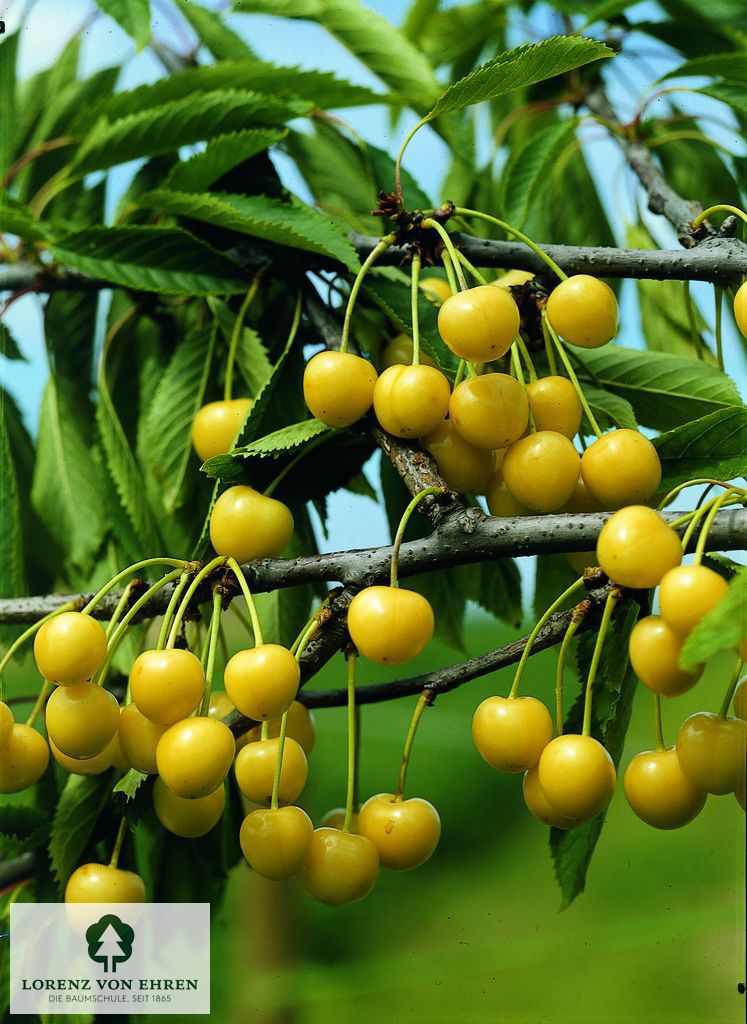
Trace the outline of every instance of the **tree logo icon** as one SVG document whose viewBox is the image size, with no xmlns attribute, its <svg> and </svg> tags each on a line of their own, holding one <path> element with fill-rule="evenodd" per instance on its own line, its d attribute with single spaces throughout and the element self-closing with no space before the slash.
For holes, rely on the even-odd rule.
<svg viewBox="0 0 747 1024">
<path fill-rule="evenodd" d="M 126 923 L 120 920 L 116 915 L 106 914 L 88 928 L 86 932 L 86 938 L 88 945 L 88 955 L 92 961 L 103 964 L 105 972 L 116 973 L 117 964 L 125 962 L 131 957 L 134 938 L 134 930 Z"/>
</svg>

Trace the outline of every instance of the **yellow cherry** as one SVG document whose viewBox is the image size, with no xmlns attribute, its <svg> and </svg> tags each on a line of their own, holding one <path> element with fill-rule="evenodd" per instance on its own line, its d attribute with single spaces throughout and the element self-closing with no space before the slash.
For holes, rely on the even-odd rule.
<svg viewBox="0 0 747 1024">
<path fill-rule="evenodd" d="M 261 876 L 277 881 L 286 880 L 297 874 L 305 861 L 314 829 L 310 818 L 300 807 L 291 805 L 272 809 L 259 808 L 253 811 L 244 819 L 240 831 L 240 843 L 243 854 L 250 866 Z"/>
<path fill-rule="evenodd" d="M 574 387 L 568 378 L 557 376 L 548 376 L 529 383 L 526 388 L 529 405 L 537 431 L 555 431 L 573 439 L 579 429 L 582 416 L 582 407 Z"/>
<path fill-rule="evenodd" d="M 494 455 L 492 451 L 477 448 L 467 442 L 456 430 L 451 420 L 445 419 L 432 431 L 421 439 L 421 445 L 435 458 L 440 474 L 449 488 L 459 493 L 473 492 L 484 493 L 492 476 L 494 467 Z"/>
<path fill-rule="evenodd" d="M 0 750 L 4 749 L 10 739 L 13 730 L 14 722 L 14 717 L 11 708 L 4 701 L 0 701 Z"/>
<path fill-rule="evenodd" d="M 615 295 L 611 288 L 603 282 L 591 276 L 581 274 L 572 276 L 558 284 L 549 295 L 546 307 L 547 317 L 554 330 L 569 343 L 584 348 L 597 348 L 609 342 L 618 330 L 619 310 Z"/>
<path fill-rule="evenodd" d="M 286 735 L 300 744 L 308 758 L 311 753 L 315 743 L 316 735 L 315 718 L 307 707 L 298 701 L 293 701 L 289 708 L 286 729 Z M 277 718 L 268 721 L 268 738 L 274 738 L 279 736 L 281 719 Z M 245 735 L 246 742 L 258 742 L 261 738 L 261 725 L 255 725 Z"/>
<path fill-rule="evenodd" d="M 89 680 L 101 666 L 106 658 L 107 646 L 106 633 L 101 624 L 89 615 L 70 611 L 54 616 L 41 626 L 34 639 L 34 655 L 38 669 L 44 678 L 65 685 L 80 683 Z"/>
<path fill-rule="evenodd" d="M 692 821 L 699 814 L 706 802 L 706 794 L 692 784 L 682 770 L 675 747 L 670 747 L 665 750 L 646 751 L 636 755 L 631 761 L 624 774 L 623 781 L 624 792 L 629 804 L 638 817 L 653 827 L 665 830 L 680 828 Z"/>
<path fill-rule="evenodd" d="M 656 587 L 667 572 L 679 564 L 682 556 L 681 543 L 677 534 L 664 520 L 658 512 L 646 506 L 631 505 L 616 512 L 605 524 L 600 532 L 597 543 L 597 562 L 610 579 L 623 586 L 638 589 Z"/>
<path fill-rule="evenodd" d="M 381 361 L 383 369 L 396 365 L 411 365 L 413 357 L 413 345 L 412 338 L 401 332 L 386 344 L 381 355 Z M 436 363 L 426 354 L 421 349 L 420 356 L 420 364 L 436 367 Z"/>
<path fill-rule="evenodd" d="M 234 557 L 239 563 L 280 555 L 292 536 L 294 525 L 290 509 L 280 501 L 263 495 L 249 486 L 237 485 L 229 488 L 218 497 L 210 517 L 210 540 L 217 554 Z"/>
<path fill-rule="evenodd" d="M 132 700 L 144 717 L 156 723 L 170 725 L 190 715 L 198 706 L 203 696 L 205 684 L 204 672 L 198 658 L 190 651 L 178 647 L 162 650 L 148 650 L 141 653 L 134 662 L 130 674 L 130 689 Z"/>
<path fill-rule="evenodd" d="M 449 403 L 449 416 L 459 434 L 471 444 L 478 448 L 494 450 L 505 448 L 521 437 L 528 425 L 528 401 L 524 390 L 514 378 L 502 373 L 489 373 L 463 380 L 454 390 Z"/>
<path fill-rule="evenodd" d="M 156 753 L 156 762 L 159 775 L 168 788 L 179 797 L 190 798 L 206 797 L 221 786 L 232 764 L 235 751 L 235 742 L 231 731 L 224 723 L 206 716 L 198 716 L 177 722 L 165 731 L 158 742 Z"/>
<path fill-rule="evenodd" d="M 352 600 L 348 610 L 347 624 L 351 639 L 361 654 L 370 660 L 393 666 L 400 665 L 421 653 L 432 637 L 435 623 L 432 609 L 428 601 L 420 594 L 397 587 L 373 586 L 361 590 Z"/>
<path fill-rule="evenodd" d="M 223 783 L 214 791 L 204 796 L 196 798 L 185 798 L 177 795 L 168 787 L 160 777 L 155 779 L 152 794 L 154 811 L 161 824 L 172 834 L 185 838 L 198 838 L 208 833 L 218 822 L 222 816 L 225 806 L 225 788 Z"/>
<path fill-rule="evenodd" d="M 315 829 L 311 837 L 305 861 L 299 873 L 299 879 L 306 892 L 318 901 L 334 906 L 356 902 L 366 897 L 376 884 L 379 870 L 378 855 L 374 846 L 366 837 L 329 828 Z"/>
<path fill-rule="evenodd" d="M 443 302 L 438 314 L 438 328 L 442 339 L 449 349 L 460 358 L 473 362 L 488 362 L 499 358 L 506 353 L 518 334 L 520 323 L 520 316 L 517 304 L 508 290 L 486 285 L 481 285 L 455 294 Z"/>
<path fill-rule="evenodd" d="M 44 773 L 49 762 L 49 747 L 43 737 L 34 729 L 24 724 L 15 723 L 4 747 L 0 748 L 0 793 L 5 794 L 19 792 L 37 782 Z"/>
<path fill-rule="evenodd" d="M 119 743 L 123 753 L 133 768 L 145 774 L 153 774 L 157 773 L 156 756 L 156 748 L 161 737 L 168 727 L 164 724 L 152 721 L 144 716 L 135 703 L 131 703 L 122 709 L 118 729 Z"/>
<path fill-rule="evenodd" d="M 371 363 L 357 355 L 335 351 L 323 351 L 314 356 L 305 367 L 303 382 L 304 399 L 313 416 L 329 426 L 337 428 L 348 427 L 362 418 L 372 406 L 377 373 Z"/>
<path fill-rule="evenodd" d="M 450 385 L 446 377 L 434 367 L 421 364 L 417 366 L 393 365 L 386 369 L 377 380 L 374 390 L 373 404 L 377 420 L 384 430 L 395 436 L 405 438 L 419 438 L 433 431 L 445 417 L 449 407 Z"/>
<path fill-rule="evenodd" d="M 563 830 L 575 827 L 578 823 L 555 809 L 548 801 L 543 792 L 539 782 L 538 765 L 525 772 L 523 780 L 523 795 L 527 807 L 534 817 L 543 824 Z"/>
<path fill-rule="evenodd" d="M 632 504 L 643 504 L 655 494 L 661 481 L 662 469 L 656 448 L 645 436 L 634 430 L 618 429 L 604 435 L 592 443 L 584 452 L 581 459 L 581 471 L 585 484 L 594 497 L 607 509 L 615 509 Z"/>
<path fill-rule="evenodd" d="M 235 763 L 235 774 L 238 785 L 247 798 L 258 804 L 270 804 L 278 754 L 278 739 L 274 738 L 248 744 L 239 751 Z M 280 778 L 279 799 L 281 803 L 293 803 L 304 789 L 308 776 L 308 763 L 302 747 L 295 741 L 286 736 L 283 752 L 283 758 Z"/>
<path fill-rule="evenodd" d="M 253 404 L 249 397 L 208 403 L 199 410 L 192 424 L 192 445 L 198 457 L 204 462 L 216 456 L 228 453 L 234 447 L 234 441 L 244 422 Z"/>
<path fill-rule="evenodd" d="M 46 706 L 46 723 L 48 736 L 63 753 L 74 758 L 88 758 L 99 754 L 110 742 L 117 731 L 120 718 L 120 710 L 116 698 L 108 691 L 92 683 L 80 683 L 72 685 L 61 686 L 54 690 Z"/>
<path fill-rule="evenodd" d="M 358 833 L 368 838 L 376 848 L 381 866 L 394 870 L 407 870 L 420 866 L 430 858 L 438 845 L 441 833 L 441 822 L 436 808 L 429 802 L 421 798 L 397 799 L 394 794 L 384 793 L 369 798 L 361 807 L 358 818 Z"/>
<path fill-rule="evenodd" d="M 87 863 L 76 869 L 69 878 L 65 891 L 65 903 L 145 903 L 145 888 L 143 880 L 138 874 L 107 865 L 96 863 Z"/>
<path fill-rule="evenodd" d="M 733 707 L 735 716 L 743 720 L 747 720 L 747 676 L 744 676 L 739 682 L 735 690 L 733 698 Z"/>
<path fill-rule="evenodd" d="M 262 644 L 257 647 L 237 652 L 227 663 L 224 678 L 224 685 L 228 697 L 242 714 L 256 721 L 277 718 L 291 705 L 297 693 L 300 680 L 300 671 L 297 659 L 288 649 L 276 644 Z"/>
<path fill-rule="evenodd" d="M 491 283 L 495 287 L 509 288 L 521 286 L 533 279 L 535 275 L 531 272 L 515 269 L 510 269 L 504 273 L 501 277 Z"/>
<path fill-rule="evenodd" d="M 542 702 L 532 697 L 511 697 L 491 696 L 482 701 L 474 713 L 472 724 L 472 736 L 479 753 L 490 766 L 499 771 L 524 772 L 536 765 L 543 750 L 552 739 L 553 725 L 549 711 Z"/>
<path fill-rule="evenodd" d="M 733 308 L 735 318 L 738 327 L 743 336 L 747 338 L 747 282 L 743 282 L 735 294 Z"/>
<path fill-rule="evenodd" d="M 508 488 L 503 478 L 502 469 L 498 468 L 495 472 L 488 485 L 486 496 L 488 507 L 491 515 L 498 517 L 513 517 L 533 515 L 532 511 L 518 501 Z"/>
<path fill-rule="evenodd" d="M 661 580 L 659 592 L 659 603 L 661 617 L 673 631 L 681 637 L 687 636 L 700 620 L 712 610 L 726 594 L 729 588 L 726 580 L 708 567 L 700 565 L 681 565 L 669 570 Z"/>
<path fill-rule="evenodd" d="M 519 503 L 536 512 L 544 513 L 556 511 L 562 508 L 573 494 L 580 472 L 580 457 L 568 437 L 555 431 L 543 430 L 529 435 L 514 442 L 507 450 L 503 459 L 502 468 L 504 482 Z"/>
<path fill-rule="evenodd" d="M 108 745 L 98 754 L 90 758 L 80 759 L 69 757 L 57 748 L 51 738 L 49 744 L 52 755 L 59 765 L 71 774 L 80 775 L 95 775 L 102 774 L 114 766 L 115 758 L 118 762 L 118 766 L 122 764 L 121 754 L 117 733 Z"/>
<path fill-rule="evenodd" d="M 676 748 L 682 770 L 694 786 L 705 792 L 720 795 L 735 791 L 740 785 L 744 785 L 745 773 L 745 758 L 747 751 L 747 723 L 742 718 L 723 717 L 707 712 L 701 712 L 688 717 L 679 731 Z"/>
<path fill-rule="evenodd" d="M 342 830 L 347 810 L 343 807 L 337 807 L 331 809 L 325 813 L 320 822 L 320 827 L 334 828 Z M 354 812 L 351 819 L 350 832 L 357 833 L 358 814 Z"/>
<path fill-rule="evenodd" d="M 445 279 L 433 276 L 423 276 L 418 283 L 420 288 L 434 305 L 439 306 L 453 294 L 449 284 Z"/>
<path fill-rule="evenodd" d="M 616 782 L 616 774 L 613 761 L 606 749 L 592 737 L 573 734 L 565 734 L 552 740 L 543 750 L 539 760 L 538 771 L 539 782 L 546 799 L 550 805 L 575 822 L 587 821 L 597 816 L 609 803 L 614 793 Z"/>
<path fill-rule="evenodd" d="M 639 679 L 650 689 L 661 696 L 672 697 L 681 695 L 691 689 L 697 683 L 703 668 L 688 673 L 679 667 L 679 661 L 682 648 L 682 640 L 660 616 L 647 616 L 637 623 L 631 633 L 629 641 L 629 654 L 632 667 Z"/>
<path fill-rule="evenodd" d="M 210 699 L 208 713 L 208 717 L 214 717 L 220 720 L 225 719 L 229 714 L 235 710 L 235 706 L 231 701 L 225 691 L 212 691 Z"/>
</svg>

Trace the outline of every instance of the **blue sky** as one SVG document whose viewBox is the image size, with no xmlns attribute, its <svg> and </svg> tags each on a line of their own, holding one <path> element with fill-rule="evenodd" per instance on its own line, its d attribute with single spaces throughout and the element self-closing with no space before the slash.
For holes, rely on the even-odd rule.
<svg viewBox="0 0 747 1024">
<path fill-rule="evenodd" d="M 108 16 L 91 17 L 94 6 L 86 0 L 38 0 L 34 3 L 0 3 L 0 13 L 9 32 L 20 26 L 23 36 L 20 52 L 20 76 L 24 78 L 51 63 L 66 41 L 75 33 L 83 33 L 81 74 L 126 61 L 119 87 L 128 89 L 161 76 L 161 65 L 147 49 L 136 55 L 132 41 Z M 260 56 L 280 64 L 326 69 L 359 84 L 380 88 L 377 78 L 333 38 L 315 24 L 267 16 L 230 15 L 228 24 L 248 40 Z M 40 299 L 31 296 L 14 303 L 6 319 L 27 360 L 24 364 L 0 359 L 3 381 L 18 401 L 31 430 L 35 430 L 40 399 L 47 371 L 43 342 Z M 602 132 L 592 129 L 584 134 L 586 152 L 601 193 L 614 212 L 613 218 L 620 229 L 638 217 L 636 194 L 623 169 L 620 151 Z M 387 532 L 382 513 L 369 500 L 341 493 L 331 501 L 330 542 L 324 546 L 338 548 L 387 542 Z M 610 94 L 624 116 L 632 111 L 619 83 L 626 77 L 640 91 L 677 61 L 669 50 L 646 37 L 646 64 L 622 55 L 615 59 L 616 72 L 610 75 Z M 430 193 L 437 196 L 444 167 L 444 151 L 436 134 L 425 128 L 410 146 L 405 164 Z M 413 121 L 406 116 L 393 138 L 385 109 L 358 108 L 339 112 L 366 139 L 392 152 Z M 632 284 L 623 289 L 620 343 L 633 347 L 641 347 L 639 325 Z M 531 22 L 514 27 L 515 43 L 533 32 L 538 37 L 562 30 L 553 11 L 540 8 Z M 152 0 L 155 34 L 177 46 L 184 45 L 164 3 Z M 367 0 L 369 6 L 395 23 L 401 23 L 410 0 Z M 279 155 L 275 161 L 288 186 L 303 196 L 305 189 L 289 162 Z M 707 130 L 732 151 L 743 145 L 736 131 L 709 126 Z M 672 230 L 657 217 L 648 220 L 661 244 L 677 247 Z M 696 285 L 693 291 L 708 321 L 711 317 L 713 295 L 709 286 Z M 726 338 L 726 353 L 737 360 L 736 377 L 745 380 L 744 365 L 732 335 Z M 655 3 L 632 4 L 629 13 L 655 19 L 660 17 Z M 112 207 L 132 170 L 117 171 L 109 199 Z M 689 98 L 687 109 L 693 114 L 713 109 L 712 100 Z"/>
</svg>

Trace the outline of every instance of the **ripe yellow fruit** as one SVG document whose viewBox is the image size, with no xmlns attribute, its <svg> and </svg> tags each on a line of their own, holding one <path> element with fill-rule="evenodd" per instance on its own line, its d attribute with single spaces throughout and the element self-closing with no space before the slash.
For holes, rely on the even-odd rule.
<svg viewBox="0 0 747 1024">
<path fill-rule="evenodd" d="M 212 402 L 202 407 L 195 417 L 192 427 L 192 444 L 197 455 L 204 462 L 218 455 L 225 454 L 231 450 L 235 438 L 242 426 L 253 403 L 249 397 L 230 400 Z"/>
</svg>

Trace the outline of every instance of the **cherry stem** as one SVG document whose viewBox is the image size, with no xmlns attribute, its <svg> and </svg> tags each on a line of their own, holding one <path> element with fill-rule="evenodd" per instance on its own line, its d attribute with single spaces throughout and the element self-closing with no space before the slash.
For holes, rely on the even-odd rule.
<svg viewBox="0 0 747 1024">
<path fill-rule="evenodd" d="M 551 337 L 549 333 L 545 328 L 543 322 L 543 336 L 548 365 L 551 375 L 556 376 L 558 375 L 558 370 L 555 357 L 554 345 Z"/>
<path fill-rule="evenodd" d="M 134 581 L 130 581 L 125 587 L 121 594 L 106 628 L 106 636 L 108 640 L 125 611 L 133 589 Z"/>
<path fill-rule="evenodd" d="M 128 628 L 130 622 L 155 594 L 182 574 L 177 568 L 149 587 L 127 612 L 109 639 L 107 657 L 96 678 L 97 685 L 102 686 L 108 674 L 115 653 Z"/>
<path fill-rule="evenodd" d="M 321 624 L 317 618 L 313 618 L 304 629 L 301 635 L 293 645 L 291 651 L 295 656 L 297 661 L 300 661 L 303 653 L 308 644 L 321 627 Z"/>
<path fill-rule="evenodd" d="M 262 646 L 264 643 L 263 635 L 256 604 L 252 595 L 245 576 L 238 563 L 233 557 L 229 557 L 226 563 L 227 567 L 233 572 L 242 591 L 244 597 L 251 623 L 255 647 Z"/>
<path fill-rule="evenodd" d="M 570 597 L 584 586 L 584 578 L 580 577 L 559 596 L 541 616 L 530 633 L 518 664 L 508 698 L 511 699 L 517 696 L 523 673 L 534 643 L 541 629 L 553 613 Z"/>
<path fill-rule="evenodd" d="M 691 223 L 693 229 L 697 229 L 703 222 L 714 213 L 719 212 L 726 212 L 737 216 L 747 223 L 747 213 L 739 208 L 729 204 L 717 204 L 702 211 Z"/>
<path fill-rule="evenodd" d="M 464 377 L 466 372 L 467 367 L 467 363 L 464 359 L 460 359 L 457 370 L 454 382 L 453 388 L 455 389 L 460 384 Z"/>
<path fill-rule="evenodd" d="M 720 370 L 723 372 L 725 368 L 723 352 L 722 327 L 722 302 L 724 290 L 721 286 L 714 285 L 715 326 L 715 335 L 717 362 Z"/>
<path fill-rule="evenodd" d="M 665 751 L 666 747 L 663 734 L 662 720 L 661 701 L 661 695 L 654 693 L 654 716 L 655 724 L 656 746 L 657 751 Z"/>
<path fill-rule="evenodd" d="M 740 489 L 731 488 L 710 502 L 704 508 L 710 507 L 705 519 L 699 535 L 693 561 L 693 565 L 700 565 L 704 555 L 709 532 L 715 518 L 719 510 L 725 502 L 734 497 L 738 497 Z"/>
<path fill-rule="evenodd" d="M 256 274 L 238 312 L 234 323 L 230 339 L 224 383 L 224 401 L 231 401 L 233 392 L 233 382 L 235 359 L 245 319 L 248 309 L 256 295 L 260 284 L 261 274 Z M 213 341 L 217 332 L 217 317 L 213 327 Z"/>
<path fill-rule="evenodd" d="M 551 257 L 550 257 L 534 242 L 527 236 L 520 231 L 504 221 L 483 212 L 465 208 L 457 207 L 453 212 L 460 216 L 475 217 L 494 224 L 515 237 L 526 245 L 562 280 L 566 280 L 568 276 Z"/>
<path fill-rule="evenodd" d="M 622 596 L 622 592 L 617 588 L 613 588 L 608 595 L 604 607 L 602 617 L 593 652 L 586 685 L 582 731 L 582 735 L 590 737 L 591 729 L 593 688 L 601 658 L 604 642 L 608 627 L 615 609 Z"/>
<path fill-rule="evenodd" d="M 44 680 L 35 704 L 28 717 L 25 724 L 32 727 L 39 714 L 44 706 L 52 688 L 52 684 L 49 680 Z"/>
<path fill-rule="evenodd" d="M 183 592 L 189 581 L 191 575 L 187 572 L 184 572 L 179 579 L 172 594 L 165 612 L 159 633 L 156 649 L 161 650 L 165 645 L 173 615 Z"/>
<path fill-rule="evenodd" d="M 218 641 L 220 630 L 220 620 L 222 609 L 222 597 L 216 588 L 213 592 L 211 617 L 208 629 L 208 651 L 205 669 L 205 684 L 202 702 L 198 712 L 198 716 L 206 716 L 209 711 Z"/>
<path fill-rule="evenodd" d="M 516 338 L 514 343 L 518 348 L 526 364 L 529 376 L 530 382 L 533 383 L 538 379 L 538 375 L 532 359 L 526 344 L 519 333 Z"/>
<path fill-rule="evenodd" d="M 348 300 L 343 324 L 340 347 L 340 352 L 346 353 L 348 345 L 351 320 L 357 297 L 364 279 L 368 271 L 377 258 L 396 241 L 396 233 L 383 236 L 364 261 L 352 285 Z"/>
<path fill-rule="evenodd" d="M 260 737 L 261 741 L 266 741 L 269 737 L 269 731 L 270 725 L 269 720 L 265 720 L 261 726 L 260 733 Z"/>
<path fill-rule="evenodd" d="M 661 511 L 683 490 L 692 486 L 697 486 L 703 484 L 708 484 L 722 487 L 726 489 L 731 489 L 731 484 L 716 478 L 701 477 L 692 479 L 678 485 L 671 490 L 667 494 L 657 507 L 657 511 Z"/>
<path fill-rule="evenodd" d="M 76 601 L 70 601 L 44 616 L 24 631 L 10 646 L 5 654 L 0 661 L 0 699 L 4 699 L 4 679 L 3 672 L 15 653 L 20 649 L 27 640 L 34 636 L 44 623 L 66 611 L 75 610 Z"/>
<path fill-rule="evenodd" d="M 217 568 L 226 564 L 227 560 L 226 556 L 217 556 L 201 568 L 194 577 L 176 612 L 167 641 L 166 648 L 170 649 L 174 647 L 180 626 L 192 598 L 203 580 L 207 577 Z"/>
<path fill-rule="evenodd" d="M 424 498 L 445 493 L 445 489 L 441 487 L 430 487 L 421 491 L 411 499 L 400 520 L 393 543 L 390 576 L 390 586 L 394 588 L 398 587 L 398 564 L 400 548 L 407 525 L 413 512 Z"/>
<path fill-rule="evenodd" d="M 357 660 L 357 653 L 349 653 L 347 660 L 347 690 L 348 694 L 347 709 L 348 742 L 347 759 L 347 782 L 345 814 L 342 831 L 346 833 L 350 833 L 355 804 L 357 760 L 356 756 L 357 740 L 357 725 L 355 695 Z"/>
<path fill-rule="evenodd" d="M 542 329 L 548 332 L 554 344 L 577 394 L 592 430 L 598 439 L 602 436 L 602 432 L 592 412 L 563 344 L 550 323 L 545 310 L 542 310 Z"/>
<path fill-rule="evenodd" d="M 588 611 L 588 603 L 582 601 L 574 610 L 559 650 L 556 671 L 555 701 L 556 707 L 556 731 L 558 736 L 563 734 L 564 711 L 563 707 L 564 685 L 564 673 L 567 655 L 572 640 Z"/>
<path fill-rule="evenodd" d="M 460 250 L 455 250 L 460 264 L 467 269 L 478 282 L 481 285 L 487 286 L 489 281 L 481 274 Z"/>
<path fill-rule="evenodd" d="M 727 717 L 730 704 L 732 700 L 742 672 L 742 662 L 740 658 L 737 658 L 736 666 L 728 686 L 717 717 L 722 720 Z"/>
<path fill-rule="evenodd" d="M 118 830 L 109 864 L 110 867 L 115 868 L 117 867 L 123 844 L 127 830 L 127 819 L 123 816 L 120 821 Z"/>
<path fill-rule="evenodd" d="M 279 795 L 285 744 L 287 730 L 288 712 L 287 708 L 280 718 L 277 753 L 270 806 L 272 810 L 277 810 L 279 805 Z"/>
<path fill-rule="evenodd" d="M 421 266 L 421 259 L 420 254 L 415 252 L 412 259 L 411 282 L 411 303 L 412 337 L 413 352 L 412 357 L 412 365 L 416 366 L 420 364 L 420 339 L 419 316 L 418 302 L 419 296 L 419 282 Z"/>
<path fill-rule="evenodd" d="M 94 608 L 98 605 L 105 595 L 124 579 L 143 569 L 153 566 L 169 566 L 186 571 L 190 564 L 181 559 L 165 557 L 153 557 L 136 562 L 119 572 L 102 587 L 88 602 L 81 610 L 81 614 L 90 614 Z"/>
<path fill-rule="evenodd" d="M 513 372 L 517 380 L 520 384 L 523 390 L 527 389 L 522 366 L 518 350 L 515 343 L 511 344 L 510 353 L 510 361 Z"/>
<path fill-rule="evenodd" d="M 704 511 L 710 507 L 710 501 L 706 505 L 684 514 L 669 524 L 675 530 L 686 522 L 692 524 L 693 519 L 698 519 L 703 515 Z M 739 496 L 729 498 L 723 502 L 723 506 L 738 504 L 743 504 L 747 493 L 741 489 L 732 488 L 739 491 Z"/>
<path fill-rule="evenodd" d="M 420 695 L 416 704 L 411 720 L 404 747 L 395 797 L 395 802 L 401 802 L 404 797 L 406 779 L 411 753 L 419 723 L 426 708 L 432 704 L 433 697 L 431 692 L 426 689 Z"/>
<path fill-rule="evenodd" d="M 453 294 L 455 294 L 459 291 L 459 287 L 450 254 L 446 248 L 444 248 L 441 253 L 441 258 L 448 280 L 450 288 Z"/>
<path fill-rule="evenodd" d="M 459 289 L 453 289 L 453 291 L 462 290 L 468 290 L 468 286 L 462 270 L 459 255 L 448 233 L 439 222 L 431 218 L 424 218 L 421 223 L 421 227 L 434 229 L 440 236 L 448 252 L 451 259 L 455 275 L 458 281 Z"/>
</svg>

